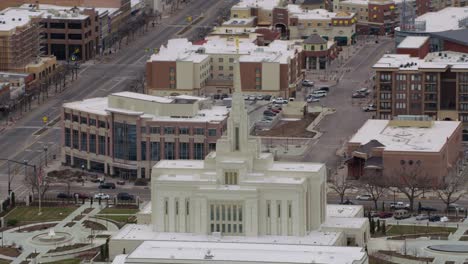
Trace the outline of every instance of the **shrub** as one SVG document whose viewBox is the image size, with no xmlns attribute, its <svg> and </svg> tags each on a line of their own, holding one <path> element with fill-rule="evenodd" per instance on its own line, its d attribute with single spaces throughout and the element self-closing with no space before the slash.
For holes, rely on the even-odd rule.
<svg viewBox="0 0 468 264">
<path fill-rule="evenodd" d="M 9 219 L 7 222 L 7 226 L 16 226 L 18 224 L 18 220 L 16 219 Z"/>
</svg>

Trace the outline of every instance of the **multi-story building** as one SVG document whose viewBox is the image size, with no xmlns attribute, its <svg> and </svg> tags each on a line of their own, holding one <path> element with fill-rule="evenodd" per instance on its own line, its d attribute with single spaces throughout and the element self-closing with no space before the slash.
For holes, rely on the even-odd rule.
<svg viewBox="0 0 468 264">
<path fill-rule="evenodd" d="M 169 98 L 146 95 L 128 92 L 113 93 L 106 98 L 96 98 L 63 104 L 62 125 L 62 162 L 67 165 L 81 167 L 94 171 L 129 179 L 142 178 L 148 178 L 155 163 L 160 160 L 189 159 L 203 159 L 211 151 L 215 149 L 217 140 L 225 130 L 228 111 L 225 106 L 210 106 L 208 102 L 197 97 L 189 96 L 178 96 Z"/>
<path fill-rule="evenodd" d="M 26 66 L 41 55 L 40 45 L 41 39 L 41 32 L 40 25 L 32 20 L 40 16 L 44 13 L 31 10 L 5 9 L 0 14 L 0 71 L 24 71 Z"/>
<path fill-rule="evenodd" d="M 328 41 L 321 37 L 317 34 L 313 34 L 306 39 L 302 42 L 303 48 L 303 64 L 305 69 L 307 70 L 326 69 L 329 64 L 333 59 L 337 57 L 338 51 L 335 41 Z"/>
<path fill-rule="evenodd" d="M 235 42 L 222 38 L 213 38 L 201 45 L 194 45 L 186 39 L 171 39 L 166 46 L 162 46 L 158 54 L 154 54 L 148 61 L 146 67 L 147 93 L 158 95 L 187 94 L 198 95 L 220 93 L 231 93 L 233 82 L 233 69 L 235 59 L 240 61 L 243 86 L 243 93 L 266 94 L 287 97 L 291 95 L 302 78 L 302 47 L 290 41 L 281 41 L 277 40 L 265 47 L 260 47 L 249 41 L 239 40 L 239 52 L 238 54 Z"/>
<path fill-rule="evenodd" d="M 400 116 L 392 120 L 368 120 L 347 143 L 348 165 L 348 178 L 357 179 L 363 176 L 376 177 L 383 177 L 392 182 L 397 182 L 401 180 L 399 176 L 406 173 L 415 174 L 425 182 L 427 188 L 435 187 L 444 182 L 444 178 L 452 171 L 458 173 L 461 166 L 462 156 L 462 147 L 461 143 L 462 125 L 460 121 L 433 121 L 430 117 L 418 116 Z"/>
<path fill-rule="evenodd" d="M 468 35 L 468 7 L 448 7 L 436 12 L 430 12 L 416 18 L 414 23 L 401 24 L 400 26 L 395 28 L 395 37 L 396 47 L 406 36 L 426 36 L 430 37 L 430 51 L 439 51 L 443 50 L 443 40 L 437 35 L 448 33 L 455 30 L 462 30 L 457 34 Z"/>
<path fill-rule="evenodd" d="M 369 222 L 363 215 L 363 206 L 350 205 L 327 205 L 327 170 L 325 164 L 308 162 L 287 162 L 275 161 L 273 153 L 262 153 L 259 139 L 250 136 L 249 119 L 241 92 L 240 65 L 235 63 L 234 93 L 232 100 L 232 109 L 227 122 L 227 134 L 217 141 L 216 152 L 212 152 L 203 160 L 162 160 L 153 167 L 151 178 L 151 201 L 138 215 L 138 224 L 126 226 L 111 238 L 109 244 L 109 254 L 114 264 L 159 263 L 219 263 L 227 264 L 252 263 L 287 264 L 324 263 L 343 264 L 347 263 L 366 264 L 368 260 L 365 250 L 369 237 Z"/>
<path fill-rule="evenodd" d="M 0 82 L 6 82 L 10 84 L 10 100 L 14 100 L 25 93 L 27 85 L 28 86 L 32 81 L 33 83 L 33 75 L 31 74 L 22 73 L 4 72 L 0 72 Z"/>
<path fill-rule="evenodd" d="M 289 37 L 292 39 L 305 39 L 313 34 L 317 34 L 327 40 L 336 41 L 338 46 L 351 45 L 354 41 L 356 30 L 356 14 L 348 12 L 337 12 L 339 13 L 330 12 L 324 9 L 308 10 L 303 9 L 298 5 L 288 5 L 287 8 L 286 14 L 282 16 L 279 8 L 275 9 L 274 23 L 277 25 L 287 21 L 286 27 L 289 33 Z M 286 15 L 288 20 L 283 19 Z"/>
<path fill-rule="evenodd" d="M 376 93 L 377 119 L 390 119 L 398 115 L 425 115 L 430 116 L 435 120 L 461 120 L 464 126 L 463 135 L 463 141 L 468 141 L 468 54 L 453 52 L 435 52 L 426 54 L 423 59 L 406 54 L 386 54 L 372 67 L 376 72 Z"/>
</svg>

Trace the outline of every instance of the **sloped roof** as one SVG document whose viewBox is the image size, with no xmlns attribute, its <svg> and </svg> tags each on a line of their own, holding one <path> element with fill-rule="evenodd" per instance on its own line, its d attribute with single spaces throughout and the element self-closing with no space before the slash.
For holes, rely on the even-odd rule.
<svg viewBox="0 0 468 264">
<path fill-rule="evenodd" d="M 365 168 L 369 168 L 367 169 L 374 168 L 382 168 L 383 166 L 383 161 L 382 157 L 371 157 L 365 161 L 364 169 Z"/>
<path fill-rule="evenodd" d="M 432 35 L 442 39 L 454 42 L 463 45 L 468 45 L 468 29 L 460 29 L 456 30 L 452 30 L 440 32 L 432 33 Z"/>
<path fill-rule="evenodd" d="M 327 42 L 327 41 L 317 34 L 311 34 L 305 41 L 304 39 L 304 44 L 326 44 Z"/>
<path fill-rule="evenodd" d="M 380 147 L 385 147 L 385 145 L 384 145 L 377 140 L 373 139 L 374 140 L 371 140 L 367 143 L 359 147 L 356 151 L 359 152 L 363 153 L 370 154 L 373 148 Z"/>
</svg>

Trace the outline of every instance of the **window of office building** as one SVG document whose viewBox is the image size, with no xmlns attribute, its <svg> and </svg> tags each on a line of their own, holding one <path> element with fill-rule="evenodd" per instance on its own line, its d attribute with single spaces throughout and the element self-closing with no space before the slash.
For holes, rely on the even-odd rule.
<svg viewBox="0 0 468 264">
<path fill-rule="evenodd" d="M 165 153 L 164 159 L 172 160 L 175 159 L 175 146 L 174 142 L 165 142 L 164 145 L 164 155 Z"/>
<path fill-rule="evenodd" d="M 216 151 L 216 143 L 208 143 L 208 150 L 209 152 L 214 151 Z"/>
<path fill-rule="evenodd" d="M 174 127 L 164 127 L 164 134 L 174 134 L 175 130 Z"/>
<path fill-rule="evenodd" d="M 69 113 L 64 113 L 64 120 L 70 120 L 71 116 Z"/>
<path fill-rule="evenodd" d="M 225 234 L 234 235 L 241 235 L 244 233 L 243 222 L 243 206 L 241 202 L 232 201 L 232 202 L 225 201 L 215 202 L 214 201 L 209 203 L 210 216 L 209 220 L 210 228 L 210 232 L 221 232 Z"/>
<path fill-rule="evenodd" d="M 74 122 L 78 122 L 79 121 L 79 117 L 76 115 L 72 115 L 72 121 Z"/>
<path fill-rule="evenodd" d="M 82 28 L 82 24 L 80 23 L 68 23 L 68 28 L 71 29 L 80 29 Z"/>
<path fill-rule="evenodd" d="M 143 141 L 141 143 L 141 160 L 146 160 L 146 143 L 147 142 Z"/>
<path fill-rule="evenodd" d="M 151 142 L 150 148 L 151 160 L 156 161 L 160 160 L 160 142 Z"/>
<path fill-rule="evenodd" d="M 189 143 L 185 142 L 181 142 L 180 144 L 179 142 L 179 159 L 189 159 Z"/>
<path fill-rule="evenodd" d="M 89 122 L 89 126 L 96 126 L 96 119 L 91 119 L 90 117 Z"/>
<path fill-rule="evenodd" d="M 404 93 L 397 93 L 396 96 L 397 101 L 398 100 L 402 100 L 406 99 L 406 94 Z"/>
<path fill-rule="evenodd" d="M 238 185 L 238 172 L 236 171 L 225 171 L 224 174 L 224 184 L 227 185 Z"/>
<path fill-rule="evenodd" d="M 114 122 L 113 128 L 114 157 L 118 159 L 129 160 L 136 160 L 137 156 L 137 148 L 136 143 L 137 145 L 136 125 L 130 124 Z"/>
<path fill-rule="evenodd" d="M 99 120 L 99 122 L 98 120 L 99 128 L 106 128 L 106 121 Z"/>
<path fill-rule="evenodd" d="M 96 135 L 94 134 L 90 134 L 89 137 L 89 152 L 94 153 L 96 153 Z"/>
<path fill-rule="evenodd" d="M 66 147 L 70 147 L 71 145 L 71 132 L 70 128 L 65 128 L 65 145 Z"/>
<path fill-rule="evenodd" d="M 217 134 L 217 130 L 215 129 L 208 129 L 208 136 L 216 136 Z"/>
<path fill-rule="evenodd" d="M 419 74 L 412 74 L 411 77 L 411 81 L 421 81 L 421 75 Z"/>
<path fill-rule="evenodd" d="M 98 154 L 101 155 L 105 155 L 105 147 L 106 147 L 105 143 L 106 141 L 106 137 L 104 136 L 98 136 Z"/>
<path fill-rule="evenodd" d="M 179 134 L 184 135 L 188 135 L 189 133 L 189 128 L 185 127 L 180 127 L 179 130 Z"/>
<path fill-rule="evenodd" d="M 202 128 L 195 128 L 194 134 L 197 135 L 204 135 L 204 129 Z"/>
<path fill-rule="evenodd" d="M 381 73 L 380 76 L 380 80 L 383 82 L 387 81 L 387 82 L 392 80 L 392 75 L 388 73 Z"/>
<path fill-rule="evenodd" d="M 73 130 L 73 147 L 74 149 L 78 149 L 79 147 L 79 134 L 78 130 Z"/>
<path fill-rule="evenodd" d="M 64 29 L 65 27 L 65 23 L 50 23 L 50 28 L 60 29 Z"/>
<path fill-rule="evenodd" d="M 87 117 L 85 117 L 81 116 L 80 119 L 80 124 L 87 124 Z"/>
<path fill-rule="evenodd" d="M 87 151 L 87 133 L 85 132 L 81 132 L 81 146 L 80 150 L 83 151 Z"/>
<path fill-rule="evenodd" d="M 160 127 L 150 127 L 150 133 L 153 134 L 160 134 Z"/>
<path fill-rule="evenodd" d="M 193 155 L 194 159 L 199 160 L 205 159 L 204 158 L 204 143 L 194 143 L 193 146 L 194 146 L 193 151 L 194 152 Z"/>
<path fill-rule="evenodd" d="M 65 34 L 61 33 L 51 33 L 50 36 L 51 39 L 65 39 Z"/>
<path fill-rule="evenodd" d="M 402 91 L 406 90 L 406 83 L 397 83 L 396 85 L 396 89 L 400 91 Z"/>
<path fill-rule="evenodd" d="M 406 109 L 406 103 L 398 102 L 395 104 L 395 108 L 398 109 Z"/>
</svg>

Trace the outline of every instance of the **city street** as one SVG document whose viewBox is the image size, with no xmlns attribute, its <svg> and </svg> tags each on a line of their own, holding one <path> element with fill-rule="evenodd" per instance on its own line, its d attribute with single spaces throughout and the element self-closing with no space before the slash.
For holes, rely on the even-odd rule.
<svg viewBox="0 0 468 264">
<path fill-rule="evenodd" d="M 148 26 L 148 32 L 131 43 L 112 56 L 111 60 L 103 64 L 86 63 L 81 66 L 78 80 L 74 82 L 64 91 L 32 111 L 25 114 L 23 118 L 17 121 L 15 125 L 4 130 L 0 137 L 0 145 L 3 151 L 2 157 L 19 161 L 28 160 L 32 163 L 38 162 L 39 159 L 43 160 L 44 150 L 44 145 L 48 145 L 49 153 L 58 148 L 52 146 L 60 143 L 60 133 L 59 125 L 34 135 L 32 135 L 43 127 L 42 116 L 48 116 L 49 120 L 53 120 L 59 116 L 62 103 L 87 98 L 105 96 L 111 93 L 128 89 L 128 84 L 144 71 L 145 62 L 151 54 L 146 53 L 145 49 L 159 47 L 169 39 L 175 37 L 177 32 L 181 30 L 186 23 L 186 16 L 196 14 L 204 14 L 204 18 L 194 27 L 179 37 L 191 38 L 196 32 L 197 27 L 211 26 L 216 19 L 220 10 L 233 5 L 237 1 L 231 0 L 218 1 L 212 0 L 203 1 L 199 0 L 193 0 L 171 17 L 163 18 L 162 23 L 155 28 Z M 0 193 L 7 193 L 7 166 L 5 162 L 0 162 Z M 12 165 L 12 172 L 18 173 L 18 177 L 12 179 L 13 190 L 22 185 L 23 166 L 16 168 Z"/>
</svg>

